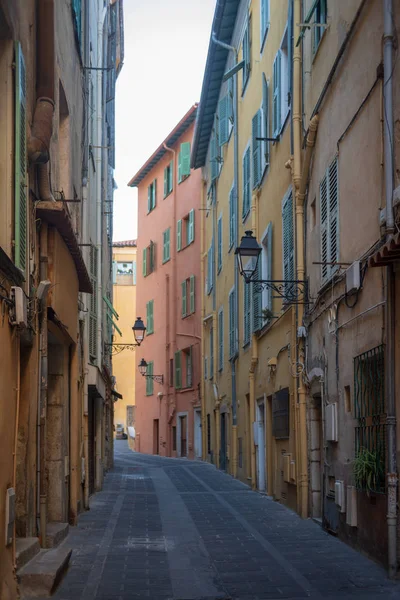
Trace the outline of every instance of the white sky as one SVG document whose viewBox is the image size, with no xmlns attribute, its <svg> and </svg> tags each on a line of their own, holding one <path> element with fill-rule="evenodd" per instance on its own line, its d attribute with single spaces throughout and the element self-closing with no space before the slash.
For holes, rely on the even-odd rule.
<svg viewBox="0 0 400 600">
<path fill-rule="evenodd" d="M 118 186 L 114 196 L 114 241 L 135 239 L 137 235 L 137 189 L 127 187 L 127 183 L 140 168 L 192 105 L 199 100 L 216 0 L 124 0 L 125 59 L 124 65 L 117 81 L 116 96 L 116 168 L 114 176 Z"/>
</svg>

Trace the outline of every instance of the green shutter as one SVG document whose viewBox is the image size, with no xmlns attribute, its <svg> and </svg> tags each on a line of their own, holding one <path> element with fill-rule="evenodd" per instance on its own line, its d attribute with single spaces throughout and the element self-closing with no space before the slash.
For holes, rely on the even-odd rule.
<svg viewBox="0 0 400 600">
<path fill-rule="evenodd" d="M 229 134 L 229 126 L 228 103 L 228 94 L 219 101 L 218 106 L 218 117 L 219 139 L 219 145 L 222 146 L 228 142 Z"/>
<path fill-rule="evenodd" d="M 195 311 L 195 276 L 191 274 L 190 279 L 190 314 L 193 314 Z"/>
<path fill-rule="evenodd" d="M 168 185 L 169 181 L 168 166 L 164 168 L 164 199 L 168 194 Z"/>
<path fill-rule="evenodd" d="M 220 216 L 218 220 L 217 229 L 217 263 L 218 273 L 219 273 L 222 267 L 222 216 Z"/>
<path fill-rule="evenodd" d="M 185 281 L 181 283 L 182 297 L 182 317 L 186 317 L 187 315 L 187 288 L 186 279 Z"/>
<path fill-rule="evenodd" d="M 177 351 L 179 352 L 175 352 L 175 388 L 177 389 L 181 389 L 182 385 L 182 378 L 181 357 L 181 351 Z"/>
<path fill-rule="evenodd" d="M 147 320 L 147 332 L 146 330 L 147 335 L 150 334 L 154 333 L 154 300 L 150 300 L 152 301 L 147 302 L 146 306 Z"/>
<path fill-rule="evenodd" d="M 151 183 L 148 187 L 148 213 L 150 213 L 152 209 L 152 188 Z"/>
<path fill-rule="evenodd" d="M 170 260 L 170 227 L 169 229 L 163 232 L 163 263 L 164 263 Z"/>
<path fill-rule="evenodd" d="M 235 240 L 236 226 L 236 208 L 234 188 L 232 188 L 230 192 L 229 199 L 229 247 L 231 248 L 233 245 Z"/>
<path fill-rule="evenodd" d="M 190 243 L 194 242 L 194 225 L 195 213 L 194 209 L 191 209 L 189 213 L 188 226 L 188 243 Z"/>
<path fill-rule="evenodd" d="M 170 260 L 170 236 L 171 228 L 168 228 L 167 233 L 167 260 Z"/>
<path fill-rule="evenodd" d="M 262 77 L 263 93 L 263 137 L 268 138 L 269 136 L 269 85 L 264 73 L 263 73 Z M 269 156 L 269 141 L 263 142 L 264 154 L 265 165 L 268 165 L 270 161 Z"/>
<path fill-rule="evenodd" d="M 154 380 L 150 377 L 146 377 L 146 395 L 148 396 L 153 395 L 154 389 Z M 153 375 L 153 371 L 154 371 L 153 367 L 154 363 L 152 361 L 148 363 L 147 368 L 147 375 Z"/>
<path fill-rule="evenodd" d="M 152 208 L 154 209 L 156 207 L 157 191 L 157 180 L 156 178 L 153 182 L 153 204 Z"/>
<path fill-rule="evenodd" d="M 185 177 L 190 175 L 190 142 L 186 142 L 182 143 L 180 148 L 181 164 L 181 177 Z"/>
<path fill-rule="evenodd" d="M 15 230 L 14 234 L 15 254 L 15 265 L 25 272 L 27 262 L 27 237 L 28 233 L 27 210 L 27 153 L 26 130 L 26 71 L 24 58 L 21 47 L 20 42 L 15 42 L 15 155 L 14 159 L 15 165 Z"/>
<path fill-rule="evenodd" d="M 261 110 L 258 110 L 254 116 L 252 120 L 252 141 L 253 175 L 253 189 L 257 187 L 260 184 L 262 176 L 262 153 L 261 142 L 258 138 L 262 137 L 261 122 Z"/>
<path fill-rule="evenodd" d="M 142 273 L 145 278 L 147 274 L 147 248 L 144 248 L 143 251 L 142 269 Z"/>
<path fill-rule="evenodd" d="M 274 61 L 273 70 L 273 121 L 274 131 L 273 136 L 276 137 L 279 135 L 281 127 L 281 50 L 279 50 Z"/>
<path fill-rule="evenodd" d="M 172 192 L 173 188 L 173 175 L 174 173 L 173 169 L 174 165 L 173 166 L 173 161 L 171 161 L 169 166 L 168 173 L 168 193 Z"/>
<path fill-rule="evenodd" d="M 180 251 L 182 247 L 182 220 L 178 220 L 177 225 L 177 251 Z"/>
<path fill-rule="evenodd" d="M 190 346 L 189 352 L 185 352 L 186 358 L 186 386 L 187 388 L 191 388 L 193 384 L 193 348 L 194 347 Z"/>
</svg>

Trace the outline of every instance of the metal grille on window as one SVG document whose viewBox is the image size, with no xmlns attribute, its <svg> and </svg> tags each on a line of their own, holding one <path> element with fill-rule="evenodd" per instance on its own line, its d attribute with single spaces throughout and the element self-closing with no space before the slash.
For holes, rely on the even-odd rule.
<svg viewBox="0 0 400 600">
<path fill-rule="evenodd" d="M 386 426 L 385 387 L 384 346 L 380 345 L 354 358 L 354 415 L 358 422 L 355 431 L 355 453 L 356 457 L 365 450 L 369 452 L 374 463 L 375 481 L 372 491 L 385 492 Z"/>
</svg>

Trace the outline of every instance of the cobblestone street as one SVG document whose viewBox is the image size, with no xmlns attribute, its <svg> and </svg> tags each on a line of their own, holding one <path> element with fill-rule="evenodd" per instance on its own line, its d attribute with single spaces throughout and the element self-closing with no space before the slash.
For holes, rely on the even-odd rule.
<svg viewBox="0 0 400 600">
<path fill-rule="evenodd" d="M 293 513 L 277 503 L 248 489 L 245 485 L 218 471 L 213 466 L 186 460 L 168 459 L 131 453 L 124 442 L 116 442 L 115 467 L 107 476 L 104 489 L 93 498 L 91 510 L 80 517 L 78 527 L 72 529 L 65 543 L 74 548 L 69 569 L 54 597 L 58 600 L 123 600 L 142 598 L 181 600 L 198 599 L 237 599 L 244 600 L 294 598 L 390 598 L 400 598 L 400 584 L 390 582 L 381 568 L 323 531 L 311 520 L 302 521 Z"/>
</svg>

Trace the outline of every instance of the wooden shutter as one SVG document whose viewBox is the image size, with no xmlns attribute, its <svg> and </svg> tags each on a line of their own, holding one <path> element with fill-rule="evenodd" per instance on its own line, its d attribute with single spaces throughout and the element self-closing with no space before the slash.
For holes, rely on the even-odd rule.
<svg viewBox="0 0 400 600">
<path fill-rule="evenodd" d="M 230 192 L 229 199 L 229 243 L 230 249 L 233 245 L 235 240 L 236 226 L 236 208 L 234 188 L 232 188 Z"/>
<path fill-rule="evenodd" d="M 186 142 L 182 143 L 180 148 L 181 164 L 181 177 L 188 176 L 190 175 L 190 142 Z"/>
<path fill-rule="evenodd" d="M 215 253 L 215 249 L 214 234 L 212 239 L 211 246 L 211 289 L 214 285 L 214 280 L 215 276 L 214 269 L 215 262 L 214 261 Z"/>
<path fill-rule="evenodd" d="M 175 388 L 177 389 L 181 389 L 182 387 L 182 378 L 181 357 L 181 351 L 177 351 L 176 353 L 175 351 Z"/>
<path fill-rule="evenodd" d="M 181 151 L 179 151 L 178 156 L 178 182 L 179 184 L 182 180 L 182 160 Z"/>
<path fill-rule="evenodd" d="M 262 294 L 255 283 L 252 283 L 252 292 L 253 314 L 253 332 L 260 330 L 262 325 L 262 313 L 261 315 L 262 307 Z M 261 280 L 261 260 L 258 261 L 257 270 L 255 276 L 257 280 Z"/>
<path fill-rule="evenodd" d="M 178 220 L 177 225 L 177 251 L 180 251 L 182 247 L 182 220 Z"/>
<path fill-rule="evenodd" d="M 294 280 L 294 242 L 293 219 L 293 210 L 292 191 L 290 191 L 283 205 L 282 215 L 283 235 L 283 270 L 284 280 Z"/>
<path fill-rule="evenodd" d="M 333 275 L 339 266 L 328 264 L 339 260 L 339 209 L 338 186 L 338 162 L 336 157 L 328 168 L 324 177 L 320 185 L 320 209 L 321 231 L 321 261 L 325 264 L 322 264 L 322 278 L 323 282 Z"/>
<path fill-rule="evenodd" d="M 194 242 L 194 231 L 195 213 L 194 209 L 191 209 L 189 213 L 188 226 L 188 243 L 190 243 Z"/>
<path fill-rule="evenodd" d="M 145 248 L 143 249 L 142 266 L 142 273 L 145 278 L 147 275 L 147 248 Z"/>
<path fill-rule="evenodd" d="M 154 389 L 154 381 L 151 377 L 147 377 L 146 380 L 146 396 L 153 395 Z M 153 371 L 154 371 L 153 367 L 154 363 L 152 361 L 148 363 L 147 370 L 147 375 L 154 375 Z"/>
<path fill-rule="evenodd" d="M 247 216 L 250 210 L 251 192 L 251 182 L 250 159 L 250 148 L 248 148 L 245 153 L 243 157 L 243 162 L 242 166 L 243 170 L 243 195 L 242 216 L 243 220 Z"/>
<path fill-rule="evenodd" d="M 262 130 L 261 126 L 262 122 L 262 117 L 261 110 L 258 110 L 254 116 L 252 120 L 252 140 L 253 184 L 253 188 L 255 188 L 260 184 L 262 176 L 262 142 L 256 139 L 262 137 Z"/>
<path fill-rule="evenodd" d="M 251 285 L 244 282 L 244 340 L 244 344 L 248 344 L 250 342 L 251 324 Z"/>
<path fill-rule="evenodd" d="M 153 210 L 156 206 L 157 194 L 157 179 L 154 179 L 153 184 L 153 204 L 152 206 Z"/>
<path fill-rule="evenodd" d="M 217 252 L 217 258 L 218 272 L 221 270 L 222 266 L 222 216 L 218 218 L 217 231 L 217 245 L 218 243 Z"/>
<path fill-rule="evenodd" d="M 15 154 L 14 158 L 15 180 L 14 198 L 15 212 L 14 249 L 15 253 L 14 257 L 16 266 L 25 271 L 27 265 L 28 235 L 27 206 L 28 191 L 27 190 L 27 152 L 26 129 L 26 71 L 25 62 L 20 43 L 17 41 L 15 44 Z"/>
<path fill-rule="evenodd" d="M 273 136 L 276 137 L 279 135 L 281 126 L 281 50 L 279 50 L 275 58 L 273 66 L 273 125 L 274 131 Z"/>
<path fill-rule="evenodd" d="M 219 145 L 222 146 L 228 142 L 229 134 L 229 124 L 228 101 L 228 94 L 219 101 L 218 108 L 218 118 L 219 140 Z"/>
<path fill-rule="evenodd" d="M 147 334 L 148 334 L 154 333 L 154 300 L 150 300 L 152 301 L 147 302 L 146 306 L 147 320 Z"/>
<path fill-rule="evenodd" d="M 263 128 L 262 137 L 268 138 L 270 134 L 269 117 L 269 85 L 264 73 L 263 73 L 262 77 L 263 93 Z M 268 140 L 261 143 L 264 150 L 264 166 L 269 165 L 270 159 L 270 149 Z"/>
<path fill-rule="evenodd" d="M 193 314 L 195 311 L 195 276 L 191 274 L 190 279 L 190 314 Z"/>
<path fill-rule="evenodd" d="M 218 314 L 218 342 L 219 346 L 218 361 L 218 365 L 219 371 L 223 371 L 224 353 L 224 328 L 223 309 L 221 309 Z"/>
<path fill-rule="evenodd" d="M 181 283 L 182 299 L 182 317 L 186 317 L 187 315 L 187 284 L 186 279 L 185 281 Z"/>
</svg>

